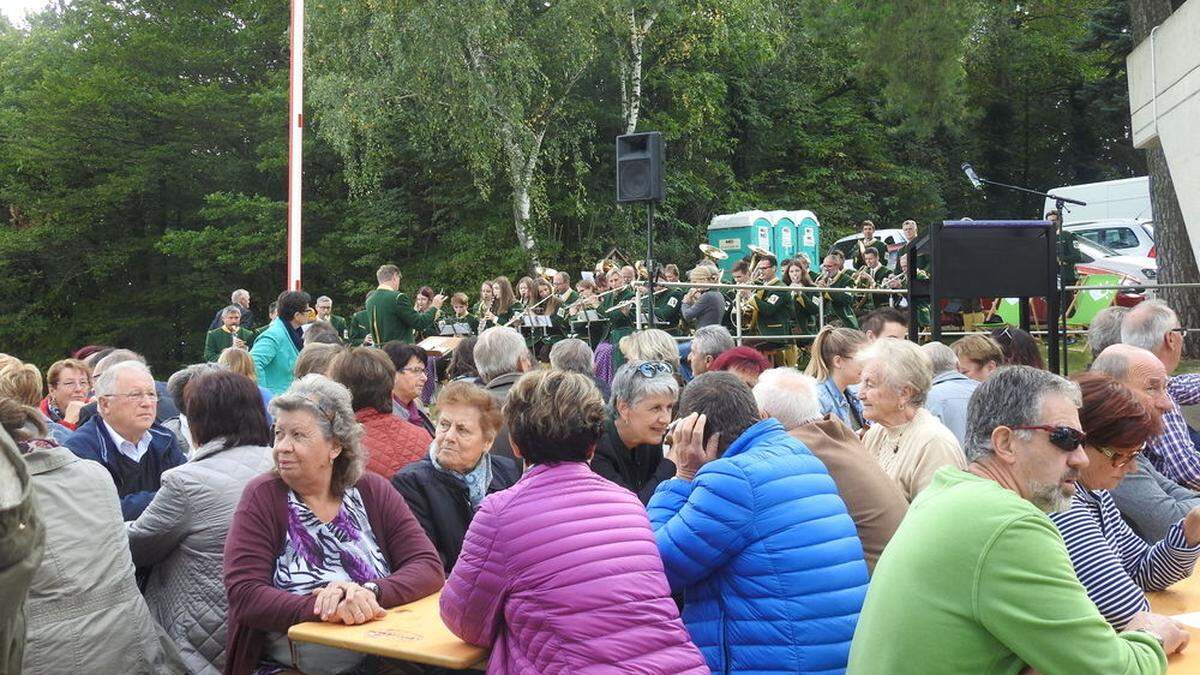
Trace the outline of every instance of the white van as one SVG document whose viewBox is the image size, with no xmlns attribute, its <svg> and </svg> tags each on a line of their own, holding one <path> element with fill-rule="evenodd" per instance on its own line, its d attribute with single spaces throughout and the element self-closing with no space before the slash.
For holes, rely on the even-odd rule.
<svg viewBox="0 0 1200 675">
<path fill-rule="evenodd" d="M 1048 193 L 1085 202 L 1086 206 L 1066 204 L 1064 208 L 1063 223 L 1088 222 L 1112 219 L 1122 219 L 1138 221 L 1153 221 L 1148 176 L 1131 178 L 1053 188 Z M 1042 216 L 1056 207 L 1055 200 L 1046 198 L 1042 212 Z"/>
</svg>

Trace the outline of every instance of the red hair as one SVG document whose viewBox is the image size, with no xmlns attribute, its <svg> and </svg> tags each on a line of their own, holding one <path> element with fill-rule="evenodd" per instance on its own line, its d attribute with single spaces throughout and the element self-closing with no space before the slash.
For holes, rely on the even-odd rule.
<svg viewBox="0 0 1200 675">
<path fill-rule="evenodd" d="M 757 350 L 749 347 L 739 346 L 722 352 L 711 364 L 710 370 L 721 371 L 737 370 L 758 375 L 771 368 L 771 362 Z"/>
<path fill-rule="evenodd" d="M 1137 447 L 1162 432 L 1161 414 L 1150 405 L 1146 398 L 1130 389 L 1106 373 L 1092 371 L 1080 374 L 1074 378 L 1080 387 L 1082 395 L 1082 405 L 1079 412 L 1082 427 L 1091 445 L 1124 448 Z"/>
</svg>

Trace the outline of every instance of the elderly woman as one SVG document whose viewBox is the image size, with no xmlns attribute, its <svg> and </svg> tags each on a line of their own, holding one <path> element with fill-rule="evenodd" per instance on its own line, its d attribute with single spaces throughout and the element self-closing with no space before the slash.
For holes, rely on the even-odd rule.
<svg viewBox="0 0 1200 675">
<path fill-rule="evenodd" d="M 603 397 L 607 400 L 611 392 L 609 384 L 595 375 L 594 350 L 584 341 L 577 338 L 568 338 L 558 342 L 551 348 L 549 356 L 551 367 L 557 370 L 580 373 L 590 377 L 600 390 Z"/>
<path fill-rule="evenodd" d="M 10 355 L 0 353 L 0 398 L 10 398 L 25 406 L 39 406 L 43 399 L 42 376 L 36 365 L 26 363 Z M 73 432 L 62 424 L 56 423 L 43 414 L 43 422 L 52 438 L 59 443 L 63 443 Z"/>
<path fill-rule="evenodd" d="M 962 469 L 966 467 L 965 458 L 956 438 L 940 421 L 922 406 L 932 382 L 930 358 L 914 343 L 895 339 L 879 339 L 860 352 L 857 358 L 863 366 L 859 395 L 863 408 L 863 417 L 873 423 L 863 437 L 864 447 L 873 455 L 885 472 L 899 485 L 909 502 L 928 485 L 937 469 L 948 464 Z"/>
<path fill-rule="evenodd" d="M 500 428 L 502 421 L 500 406 L 486 390 L 466 382 L 452 382 L 442 389 L 437 400 L 437 434 L 428 454 L 424 458 L 401 469 L 392 479 L 393 486 L 401 493 L 441 556 L 444 569 L 449 574 L 458 558 L 468 527 L 485 496 L 512 486 L 521 475 L 516 462 L 508 457 L 495 456 L 488 452 Z"/>
<path fill-rule="evenodd" d="M 47 419 L 64 427 L 73 432 L 80 422 L 80 411 L 88 403 L 91 386 L 90 370 L 83 361 L 75 359 L 64 359 L 54 362 L 47 371 L 46 378 L 49 388 L 47 396 L 40 402 L 38 407 Z"/>
<path fill-rule="evenodd" d="M 44 554 L 31 582 L 24 610 L 25 621 L 23 666 L 9 672 L 42 673 L 185 673 L 175 646 L 160 638 L 158 628 L 137 586 L 116 488 L 103 465 L 80 458 L 48 438 L 41 413 L 10 398 L 0 398 L 0 425 L 16 441 L 26 463 L 38 514 L 45 529 Z"/>
<path fill-rule="evenodd" d="M 164 473 L 161 487 L 145 511 L 128 526 L 128 538 L 135 566 L 153 568 L 144 593 L 155 617 L 180 650 L 190 673 L 221 673 L 225 664 L 227 602 L 221 580 L 223 549 L 235 508 L 248 481 L 271 469 L 270 431 L 257 386 L 246 377 L 222 369 L 194 373 L 185 386 L 181 410 L 186 411 L 194 451 L 189 462 Z"/>
<path fill-rule="evenodd" d="M 853 430 L 861 430 L 865 425 L 861 403 L 850 387 L 859 382 L 862 368 L 856 357 L 859 351 L 868 341 L 866 334 L 856 329 L 826 325 L 817 335 L 811 349 L 811 358 L 804 372 L 818 381 L 818 393 L 822 415 L 832 414 Z"/>
<path fill-rule="evenodd" d="M 273 452 L 274 470 L 251 481 L 246 487 L 233 518 L 225 548 L 224 579 L 229 605 L 226 673 L 249 673 L 257 668 L 344 672 L 360 667 L 365 655 L 322 646 L 289 644 L 286 634 L 292 624 L 308 621 L 359 624 L 382 617 L 386 609 L 411 602 L 437 591 L 444 577 L 438 555 L 400 495 L 380 476 L 363 470 L 362 428 L 354 418 L 349 391 L 321 375 L 308 375 L 270 403 L 276 421 Z"/>
<path fill-rule="evenodd" d="M 1170 528 L 1166 537 L 1151 546 L 1133 532 L 1120 513 L 1109 491 L 1117 486 L 1128 472 L 1137 469 L 1137 458 L 1147 441 L 1162 432 L 1160 416 L 1142 397 L 1105 373 L 1089 372 L 1076 377 L 1083 397 L 1079 415 L 1085 438 L 1071 436 L 1065 443 L 1082 443 L 1090 461 L 1081 471 L 1068 509 L 1049 515 L 1062 535 L 1077 576 L 1102 615 L 1118 631 L 1124 630 L 1136 614 L 1150 609 L 1144 592 L 1162 590 L 1191 575 L 1200 553 L 1200 507 L 1195 507 Z"/>
<path fill-rule="evenodd" d="M 591 465 L 593 471 L 636 494 L 643 504 L 650 499 L 659 483 L 675 475 L 675 464 L 665 458 L 662 443 L 679 395 L 679 386 L 671 367 L 667 363 L 637 360 L 624 364 L 617 372 L 613 380 L 611 398 L 611 414 L 604 427 L 604 432 L 596 446 Z"/>
<path fill-rule="evenodd" d="M 526 374 L 513 386 L 504 410 L 514 449 L 532 467 L 514 487 L 485 498 L 467 532 L 458 561 L 440 598 L 442 618 L 453 633 L 473 644 L 492 647 L 487 673 L 578 673 L 597 672 L 708 673 L 703 657 L 691 642 L 673 601 L 644 508 L 633 495 L 592 473 L 586 464 L 604 430 L 606 413 L 598 391 L 586 375 L 549 370 Z"/>
<path fill-rule="evenodd" d="M 700 288 L 696 287 L 689 290 L 684 296 L 682 313 L 685 320 L 695 325 L 697 329 L 709 325 L 720 324 L 725 311 L 725 300 L 720 290 L 713 288 Z M 703 264 L 689 271 L 689 280 L 694 283 L 717 283 L 717 274 L 713 268 Z"/>
<path fill-rule="evenodd" d="M 996 369 L 1005 363 L 1004 353 L 1000 345 L 990 336 L 978 334 L 974 334 L 963 337 L 951 345 L 959 361 L 959 371 L 971 379 L 981 382 L 985 381 Z"/>
<path fill-rule="evenodd" d="M 643 329 L 621 339 L 618 346 L 626 361 L 638 360 L 663 362 L 670 366 L 674 373 L 679 373 L 681 361 L 677 344 L 670 334 L 660 329 Z"/>
<path fill-rule="evenodd" d="M 397 375 L 389 357 L 380 350 L 369 347 L 357 347 L 339 354 L 330 365 L 328 377 L 341 384 L 350 391 L 356 419 L 364 428 L 362 443 L 368 452 L 366 468 L 389 480 L 402 467 L 420 460 L 426 453 L 432 438 L 425 430 L 392 414 L 392 390 Z"/>
<path fill-rule="evenodd" d="M 751 347 L 739 346 L 725 351 L 712 362 L 710 371 L 726 371 L 732 373 L 752 389 L 757 383 L 759 376 L 765 371 L 771 368 L 771 362 L 759 351 Z"/>
<path fill-rule="evenodd" d="M 428 361 L 429 357 L 427 351 L 416 345 L 392 341 L 383 345 L 382 349 L 390 359 L 395 370 L 395 375 L 392 391 L 392 410 L 394 415 L 424 430 L 431 436 L 434 432 L 434 426 L 428 413 L 422 404 L 421 396 L 429 380 Z"/>
</svg>

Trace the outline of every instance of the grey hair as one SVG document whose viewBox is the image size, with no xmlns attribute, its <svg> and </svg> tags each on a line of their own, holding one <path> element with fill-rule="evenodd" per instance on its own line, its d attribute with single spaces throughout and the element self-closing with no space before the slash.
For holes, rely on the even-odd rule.
<svg viewBox="0 0 1200 675">
<path fill-rule="evenodd" d="M 250 292 L 245 289 L 235 289 L 231 294 L 231 302 L 236 304 L 238 297 L 248 297 Z"/>
<path fill-rule="evenodd" d="M 1086 338 L 1088 346 L 1094 359 L 1109 346 L 1121 343 L 1122 323 L 1130 308 L 1118 305 L 1112 305 L 1100 311 L 1093 319 L 1088 329 Z"/>
<path fill-rule="evenodd" d="M 149 368 L 144 362 L 137 360 L 125 360 L 109 365 L 95 381 L 94 388 L 97 396 L 105 396 L 114 394 L 116 389 L 116 382 L 120 374 L 127 371 L 133 371 L 153 378 Z"/>
<path fill-rule="evenodd" d="M 332 300 L 329 296 L 323 295 L 316 299 L 314 304 L 319 304 L 324 301 L 328 301 L 332 305 Z"/>
<path fill-rule="evenodd" d="M 129 361 L 137 361 L 144 364 L 146 363 L 145 359 L 139 354 L 131 350 L 125 349 L 116 349 L 104 357 L 97 361 L 93 369 L 93 376 L 97 378 L 101 372 L 118 363 Z"/>
<path fill-rule="evenodd" d="M 221 313 L 222 318 L 228 315 L 233 314 L 237 314 L 240 318 L 242 310 L 239 306 L 235 305 L 229 305 L 222 310 Z"/>
<path fill-rule="evenodd" d="M 186 415 L 184 403 L 184 390 L 191 379 L 204 372 L 226 370 L 226 368 L 215 363 L 201 363 L 188 366 L 176 372 L 169 377 L 166 384 L 166 390 L 178 409 Z"/>
<path fill-rule="evenodd" d="M 575 338 L 570 338 L 559 341 L 551 348 L 549 357 L 552 368 L 559 370 L 590 375 L 594 375 L 594 353 L 590 346 L 582 340 Z"/>
<path fill-rule="evenodd" d="M 648 396 L 667 395 L 677 399 L 679 392 L 679 386 L 673 373 L 657 373 L 652 377 L 646 377 L 637 371 L 641 365 L 649 362 L 641 360 L 633 360 L 625 363 L 617 371 L 612 382 L 610 403 L 615 411 L 618 402 L 624 402 L 630 405 L 634 405 Z"/>
<path fill-rule="evenodd" d="M 1154 353 L 1162 345 L 1165 335 L 1175 327 L 1179 320 L 1176 314 L 1163 300 L 1145 300 L 1127 313 L 1121 325 L 1121 343 L 1142 348 Z"/>
<path fill-rule="evenodd" d="M 506 326 L 495 326 L 484 331 L 477 341 L 473 352 L 477 370 L 482 380 L 486 383 L 502 375 L 518 371 L 521 357 L 528 359 L 528 349 L 524 339 L 517 330 Z"/>
<path fill-rule="evenodd" d="M 347 388 L 323 375 L 313 373 L 293 382 L 286 392 L 272 399 L 269 406 L 272 416 L 276 417 L 282 412 L 304 411 L 313 416 L 326 439 L 334 441 L 340 445 L 342 451 L 334 461 L 331 487 L 336 494 L 341 494 L 359 480 L 363 474 L 367 451 L 362 445 L 363 427 L 356 419 L 352 406 L 352 396 Z"/>
<path fill-rule="evenodd" d="M 941 342 L 935 341 L 931 341 L 921 346 L 921 348 L 929 358 L 932 369 L 932 374 L 936 376 L 944 372 L 957 371 L 958 359 L 953 349 Z"/>
<path fill-rule="evenodd" d="M 812 377 L 799 372 L 792 368 L 782 367 L 767 370 L 760 374 L 757 384 L 753 387 L 753 394 L 760 411 L 767 416 L 773 417 L 781 423 L 785 429 L 790 430 L 818 419 L 822 418 L 817 386 L 817 381 Z"/>
<path fill-rule="evenodd" d="M 627 360 L 661 361 L 667 363 L 678 373 L 680 366 L 680 361 L 678 345 L 670 335 L 663 330 L 651 328 L 638 331 L 626 336 L 620 340 L 618 347 Z"/>
<path fill-rule="evenodd" d="M 729 331 L 724 326 L 713 324 L 700 328 L 696 331 L 691 344 L 691 350 L 705 356 L 711 356 L 715 357 L 736 346 L 733 338 Z"/>
<path fill-rule="evenodd" d="M 909 401 L 913 406 L 919 406 L 923 404 L 932 384 L 932 368 L 929 356 L 917 345 L 906 340 L 885 338 L 876 340 L 859 351 L 856 356 L 856 360 L 865 365 L 869 362 L 878 360 L 882 366 L 885 384 L 898 391 L 903 387 L 909 387 L 912 391 Z"/>
<path fill-rule="evenodd" d="M 1027 366 L 1018 365 L 999 368 L 975 390 L 968 405 L 964 451 L 968 460 L 973 461 L 994 451 L 991 438 L 993 431 L 1000 426 L 1013 427 L 1041 424 L 1042 408 L 1047 395 L 1061 395 L 1077 407 L 1082 406 L 1081 393 L 1077 384 L 1047 371 Z M 1027 431 L 1016 431 L 1026 439 L 1031 434 Z"/>
</svg>

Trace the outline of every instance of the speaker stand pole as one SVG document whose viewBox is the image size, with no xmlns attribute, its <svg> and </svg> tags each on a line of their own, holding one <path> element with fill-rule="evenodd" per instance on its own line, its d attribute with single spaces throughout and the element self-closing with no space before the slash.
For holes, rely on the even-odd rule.
<svg viewBox="0 0 1200 675">
<path fill-rule="evenodd" d="M 647 247 L 646 266 L 648 271 L 649 283 L 648 289 L 649 293 L 649 328 L 657 328 L 657 322 L 655 308 L 655 283 L 656 271 L 653 256 L 654 226 L 654 200 L 647 201 Z"/>
</svg>

